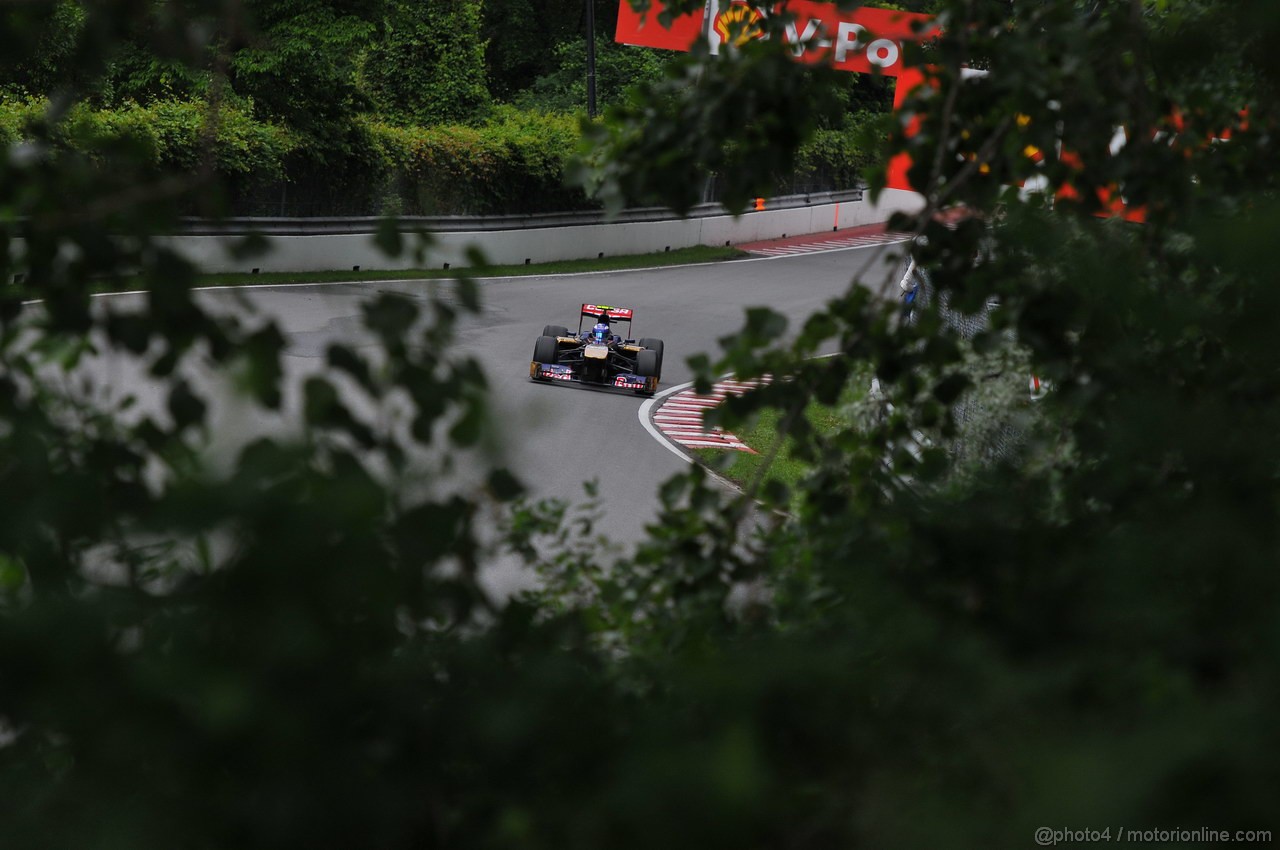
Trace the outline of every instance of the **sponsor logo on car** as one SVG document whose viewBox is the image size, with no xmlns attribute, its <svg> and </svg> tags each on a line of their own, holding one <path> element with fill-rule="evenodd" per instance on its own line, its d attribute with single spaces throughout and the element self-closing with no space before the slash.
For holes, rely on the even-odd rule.
<svg viewBox="0 0 1280 850">
<path fill-rule="evenodd" d="M 569 367 L 557 364 L 542 364 L 539 368 L 539 376 L 546 379 L 559 380 L 563 380 L 567 381 L 573 378 L 572 371 Z"/>
<path fill-rule="evenodd" d="M 634 312 L 631 308 L 620 307 L 607 305 L 587 304 L 583 304 L 581 310 L 584 315 L 603 316 L 613 320 L 629 320 L 633 318 Z"/>
</svg>

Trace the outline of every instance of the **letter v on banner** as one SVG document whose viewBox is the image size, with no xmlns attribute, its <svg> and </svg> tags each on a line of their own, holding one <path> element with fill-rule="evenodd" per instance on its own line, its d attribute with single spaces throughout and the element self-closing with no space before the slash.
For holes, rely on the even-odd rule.
<svg viewBox="0 0 1280 850">
<path fill-rule="evenodd" d="M 923 26 L 918 33 L 913 27 L 933 20 L 929 15 L 863 7 L 843 14 L 832 3 L 813 0 L 790 0 L 785 7 L 795 18 L 785 29 L 783 38 L 793 45 L 798 61 L 809 63 L 829 61 L 835 69 L 858 73 L 877 73 L 896 79 L 894 110 L 899 109 L 909 92 L 925 81 L 922 70 L 905 66 L 902 43 L 930 37 L 936 33 Z M 770 14 L 767 6 L 755 11 L 742 0 L 708 0 L 703 9 L 675 17 L 669 28 L 662 27 L 657 18 L 664 8 L 662 0 L 652 0 L 649 11 L 643 15 L 634 11 L 629 0 L 620 0 L 615 40 L 623 44 L 687 52 L 700 35 L 706 34 L 713 54 L 729 39 L 738 41 L 763 35 L 753 24 L 759 16 Z M 910 190 L 906 175 L 911 161 L 902 153 L 889 163 L 887 184 L 888 188 Z"/>
</svg>

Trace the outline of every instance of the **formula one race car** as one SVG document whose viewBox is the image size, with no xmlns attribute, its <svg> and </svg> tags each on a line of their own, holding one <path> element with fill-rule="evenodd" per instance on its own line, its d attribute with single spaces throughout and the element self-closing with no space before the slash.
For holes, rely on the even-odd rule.
<svg viewBox="0 0 1280 850">
<path fill-rule="evenodd" d="M 656 391 L 662 366 L 664 344 L 662 340 L 651 338 L 629 339 L 633 310 L 628 308 L 591 304 L 582 304 L 577 334 L 570 334 L 565 326 L 547 325 L 536 342 L 530 369 L 530 378 L 537 381 L 565 381 L 635 390 L 636 394 L 651 395 Z M 611 323 L 626 322 L 626 335 L 614 334 Z M 583 322 L 589 318 L 593 325 L 584 331 Z"/>
</svg>

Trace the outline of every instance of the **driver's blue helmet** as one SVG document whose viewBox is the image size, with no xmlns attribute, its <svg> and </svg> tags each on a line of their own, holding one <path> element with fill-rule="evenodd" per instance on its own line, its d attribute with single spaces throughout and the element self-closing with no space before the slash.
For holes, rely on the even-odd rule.
<svg viewBox="0 0 1280 850">
<path fill-rule="evenodd" d="M 602 322 L 595 325 L 591 334 L 591 338 L 593 342 L 604 343 L 608 341 L 610 337 L 610 328 L 608 324 Z"/>
</svg>

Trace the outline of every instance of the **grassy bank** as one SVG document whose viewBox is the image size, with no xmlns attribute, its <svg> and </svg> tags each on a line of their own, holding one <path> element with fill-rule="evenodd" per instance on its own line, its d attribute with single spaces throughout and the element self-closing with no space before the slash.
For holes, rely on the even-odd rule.
<svg viewBox="0 0 1280 850">
<path fill-rule="evenodd" d="M 745 257 L 746 253 L 731 247 L 694 246 L 689 248 L 656 253 L 523 265 L 494 265 L 446 270 L 438 269 L 364 270 L 359 271 L 240 273 L 198 275 L 196 285 L 204 287 L 254 285 L 275 285 L 311 283 L 430 279 L 451 279 L 463 275 L 474 277 L 494 277 L 566 274 L 651 268 L 696 263 L 725 261 Z"/>
<path fill-rule="evenodd" d="M 733 450 L 700 448 L 693 450 L 694 458 L 744 490 L 773 479 L 795 493 L 798 484 L 811 472 L 811 465 L 792 454 L 793 440 L 782 433 L 782 413 L 775 409 L 764 409 L 749 426 L 734 431 L 735 435 L 758 454 Z M 856 379 L 834 407 L 811 402 L 803 413 L 816 433 L 825 435 L 849 428 L 852 407 L 864 398 L 870 377 L 868 372 L 866 380 Z"/>
<path fill-rule="evenodd" d="M 735 260 L 748 256 L 746 252 L 730 247 L 696 246 L 667 252 L 523 265 L 490 265 L 447 270 L 439 269 L 416 269 L 303 272 L 234 273 L 200 274 L 195 276 L 192 285 L 199 288 L 217 287 L 291 285 L 314 283 L 365 282 L 400 280 L 454 279 L 464 276 L 475 278 L 523 276 L 540 276 L 633 270 Z M 139 279 L 126 277 L 116 281 L 100 281 L 91 288 L 97 294 L 136 291 L 145 287 Z M 14 282 L 24 298 L 39 300 L 42 294 L 16 278 Z"/>
</svg>

